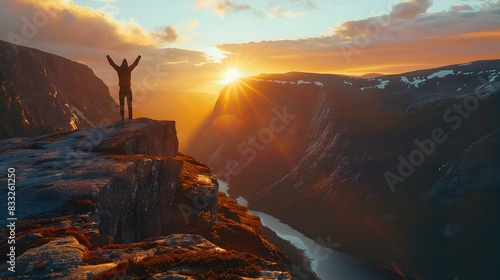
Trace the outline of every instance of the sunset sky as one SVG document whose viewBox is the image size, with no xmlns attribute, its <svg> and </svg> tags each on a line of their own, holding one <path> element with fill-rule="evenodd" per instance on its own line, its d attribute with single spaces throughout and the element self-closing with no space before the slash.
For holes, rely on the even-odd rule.
<svg viewBox="0 0 500 280">
<path fill-rule="evenodd" d="M 369 1 L 347 0 L 260 0 L 256 1 L 230 0 L 185 0 L 179 1 L 145 0 L 59 0 L 49 1 L 27 0 L 0 1 L 0 39 L 36 48 L 88 64 L 109 86 L 117 83 L 116 75 L 105 59 L 108 53 L 118 63 L 125 57 L 131 63 L 139 53 L 144 57 L 132 78 L 135 84 L 147 85 L 147 89 L 158 91 L 191 91 L 217 93 L 223 85 L 224 74 L 233 68 L 244 76 L 295 71 L 357 75 L 374 72 L 381 73 L 395 73 L 475 60 L 500 58 L 500 1 L 448 0 L 373 0 Z"/>
</svg>

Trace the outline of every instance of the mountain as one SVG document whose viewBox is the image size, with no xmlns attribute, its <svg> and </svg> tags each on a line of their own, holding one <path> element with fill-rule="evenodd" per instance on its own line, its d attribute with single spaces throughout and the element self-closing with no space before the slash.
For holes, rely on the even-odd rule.
<svg viewBox="0 0 500 280">
<path fill-rule="evenodd" d="M 87 128 L 109 123 L 118 119 L 118 107 L 116 103 L 110 96 L 108 88 L 100 79 L 96 77 L 91 69 L 85 65 L 58 56 L 34 49 L 0 41 L 0 103 L 4 109 L 0 114 L 2 121 L 0 125 L 0 138 L 5 138 L 21 136 L 35 136 L 54 131 Z"/>
<path fill-rule="evenodd" d="M 1 206 L 10 211 L 2 211 L 0 218 L 8 222 L 9 228 L 1 233 L 0 246 L 1 257 L 0 276 L 4 279 L 135 279 L 139 277 L 150 279 L 233 279 L 241 277 L 248 279 L 291 279 L 289 259 L 263 235 L 259 218 L 250 214 L 247 209 L 218 191 L 218 182 L 211 169 L 191 157 L 178 153 L 178 141 L 174 121 L 156 121 L 144 118 L 123 121 L 85 130 L 56 132 L 33 138 L 14 138 L 0 141 L 0 157 L 9 174 L 9 190 L 0 194 Z"/>
<path fill-rule="evenodd" d="M 214 168 L 219 179 L 229 183 L 232 196 L 242 196 L 249 201 L 250 208 L 270 214 L 312 238 L 331 237 L 334 242 L 341 243 L 340 250 L 374 261 L 389 268 L 420 279 L 491 279 L 500 277 L 499 267 L 494 262 L 500 258 L 500 241 L 497 234 L 500 228 L 500 124 L 498 120 L 500 116 L 500 59 L 468 63 L 368 79 L 333 75 L 292 72 L 285 74 L 265 74 L 240 80 L 225 87 L 221 92 L 213 113 L 205 122 L 186 151 Z"/>
<path fill-rule="evenodd" d="M 377 78 L 381 76 L 385 76 L 383 74 L 377 73 L 369 73 L 365 74 L 359 77 L 362 78 L 367 78 L 365 79 L 373 78 Z"/>
</svg>

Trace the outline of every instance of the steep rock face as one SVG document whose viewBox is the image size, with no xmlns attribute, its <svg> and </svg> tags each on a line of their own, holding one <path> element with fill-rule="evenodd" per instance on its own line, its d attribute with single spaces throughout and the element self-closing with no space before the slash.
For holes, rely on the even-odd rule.
<svg viewBox="0 0 500 280">
<path fill-rule="evenodd" d="M 195 192 L 194 187 L 181 190 L 179 179 L 183 163 L 177 156 L 178 145 L 174 121 L 154 121 L 147 119 L 138 119 L 130 121 L 118 122 L 110 125 L 89 130 L 54 133 L 31 139 L 6 140 L 2 141 L 2 157 L 8 165 L 18 169 L 17 195 L 22 198 L 17 205 L 17 214 L 20 219 L 25 220 L 65 215 L 74 212 L 73 206 L 76 199 L 93 201 L 97 207 L 96 222 L 104 218 L 106 225 L 101 234 L 110 236 L 122 242 L 130 242 L 175 231 L 177 226 L 173 221 L 174 201 L 178 196 L 189 196 L 190 192 Z M 217 194 L 217 182 L 211 180 L 205 184 L 211 188 Z M 216 197 L 211 203 L 216 205 Z"/>
<path fill-rule="evenodd" d="M 173 277 L 184 279 L 212 279 L 214 273 L 251 279 L 267 276 L 271 279 L 290 279 L 288 258 L 265 237 L 261 230 L 261 221 L 231 199 L 218 192 L 218 183 L 211 169 L 190 157 L 179 153 L 174 121 L 155 121 L 148 119 L 134 119 L 86 130 L 57 132 L 33 138 L 15 138 L 0 141 L 0 161 L 10 168 L 15 168 L 16 182 L 16 207 L 11 217 L 4 210 L 0 218 L 16 217 L 15 272 L 10 271 L 7 254 L 12 252 L 8 239 L 9 232 L 2 231 L 0 241 L 1 260 L 0 272 L 1 279 L 94 279 L 151 277 L 158 280 Z M 7 191 L 0 194 L 1 206 L 7 209 Z M 216 266 L 217 272 L 211 271 Z"/>
<path fill-rule="evenodd" d="M 4 109 L 0 114 L 2 121 L 0 125 L 0 138 L 41 135 L 52 131 L 67 130 L 73 130 L 79 128 L 90 128 L 117 120 L 119 116 L 116 112 L 117 104 L 110 96 L 108 88 L 93 72 L 89 67 L 62 57 L 37 50 L 0 41 L 0 103 Z"/>
<path fill-rule="evenodd" d="M 408 274 L 429 279 L 436 279 L 500 275 L 492 260 L 499 258 L 495 250 L 500 243 L 495 236 L 500 222 L 498 207 L 499 164 L 498 135 L 500 60 L 478 62 L 369 79 L 302 73 L 267 75 L 244 79 L 223 89 L 213 113 L 195 139 L 204 139 L 193 143 L 188 151 L 213 167 L 219 178 L 230 183 L 230 190 L 235 196 L 242 195 L 250 202 L 251 208 L 269 213 L 313 238 L 330 235 L 342 245 L 340 249 L 374 260 L 389 267 L 397 266 Z M 472 270 L 465 265 L 472 262 L 477 265 Z M 472 260 L 471 255 L 480 256 L 478 261 Z"/>
</svg>

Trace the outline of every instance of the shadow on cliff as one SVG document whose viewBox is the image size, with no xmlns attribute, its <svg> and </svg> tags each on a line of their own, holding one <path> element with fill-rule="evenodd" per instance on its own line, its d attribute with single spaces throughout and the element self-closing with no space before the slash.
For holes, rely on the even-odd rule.
<svg viewBox="0 0 500 280">
<path fill-rule="evenodd" d="M 53 133 L 29 139 L 17 138 L 0 141 L 0 155 L 8 166 L 15 166 L 17 171 L 16 197 L 18 198 L 15 215 L 18 219 L 16 235 L 16 273 L 12 274 L 6 269 L 9 264 L 1 266 L 0 277 L 82 278 L 91 275 L 105 278 L 120 275 L 135 277 L 162 275 L 192 276 L 207 279 L 220 274 L 219 279 L 232 279 L 243 276 L 253 278 L 266 276 L 291 280 L 288 258 L 265 237 L 261 230 L 260 220 L 234 201 L 219 193 L 217 180 L 211 169 L 193 158 L 179 153 L 175 122 L 146 119 L 133 119 L 91 129 Z M 9 231 L 3 231 L 0 246 L 2 260 L 7 261 L 11 246 L 8 242 Z M 0 195 L 2 206 L 6 208 L 7 194 Z M 6 213 L 2 213 L 2 219 L 6 219 Z"/>
</svg>

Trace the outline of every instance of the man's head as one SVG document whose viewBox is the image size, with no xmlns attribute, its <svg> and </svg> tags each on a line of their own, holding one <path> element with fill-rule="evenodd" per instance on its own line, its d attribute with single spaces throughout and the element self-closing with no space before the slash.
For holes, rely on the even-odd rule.
<svg viewBox="0 0 500 280">
<path fill-rule="evenodd" d="M 122 67 L 128 67 L 128 63 L 126 59 L 123 59 L 121 66 Z"/>
</svg>

